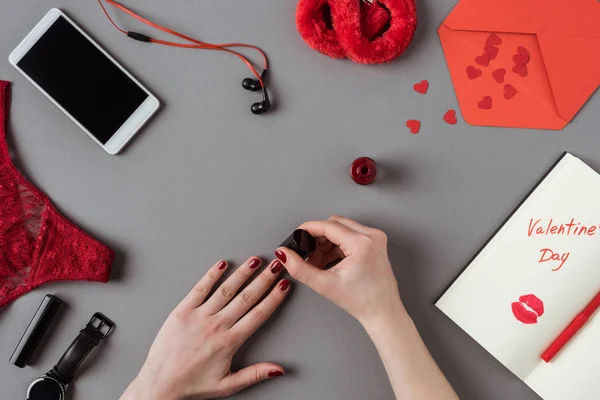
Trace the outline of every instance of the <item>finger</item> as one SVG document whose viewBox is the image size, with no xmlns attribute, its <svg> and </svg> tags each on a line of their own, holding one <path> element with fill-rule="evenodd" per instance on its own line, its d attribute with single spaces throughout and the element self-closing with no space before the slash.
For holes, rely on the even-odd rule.
<svg viewBox="0 0 600 400">
<path fill-rule="evenodd" d="M 351 229 L 363 234 L 368 234 L 370 228 L 359 223 L 348 218 L 343 217 L 338 215 L 334 215 L 329 218 L 329 220 L 337 222 Z"/>
<path fill-rule="evenodd" d="M 323 294 L 325 291 L 329 281 L 330 275 L 329 271 L 322 270 L 304 261 L 298 254 L 291 250 L 281 246 L 275 253 L 277 257 L 283 264 L 292 277 L 314 290 L 318 293 Z"/>
<path fill-rule="evenodd" d="M 261 263 L 261 260 L 257 257 L 251 257 L 238 268 L 216 291 L 201 307 L 203 311 L 211 315 L 216 313 L 222 309 L 233 298 L 240 288 L 253 274 L 257 270 Z"/>
<path fill-rule="evenodd" d="M 336 245 L 343 245 L 357 236 L 359 233 L 335 221 L 329 220 L 323 221 L 312 221 L 306 222 L 299 227 L 299 229 L 303 229 L 307 231 L 317 238 L 324 237 Z"/>
<path fill-rule="evenodd" d="M 344 259 L 346 257 L 343 252 L 338 248 L 336 248 L 329 252 L 324 254 L 322 261 L 323 266 L 319 269 L 321 269 L 327 266 L 333 262 L 336 261 Z"/>
<path fill-rule="evenodd" d="M 222 396 L 230 396 L 242 390 L 266 380 L 284 375 L 285 372 L 282 366 L 270 363 L 262 363 L 244 368 L 225 377 L 220 383 L 221 389 L 220 391 Z"/>
<path fill-rule="evenodd" d="M 314 239 L 317 241 L 317 246 L 314 253 L 310 256 L 308 262 L 316 266 L 317 266 L 322 254 L 329 252 L 332 248 L 340 248 L 325 237 L 318 237 Z"/>
<path fill-rule="evenodd" d="M 310 264 L 320 269 L 324 268 L 326 266 L 332 262 L 341 259 L 345 258 L 345 256 L 341 249 L 337 246 L 335 246 L 327 251 L 325 251 L 319 247 L 310 257 L 307 261 Z"/>
<path fill-rule="evenodd" d="M 261 301 L 258 305 L 251 310 L 230 329 L 232 335 L 240 340 L 239 346 L 244 342 L 261 326 L 262 326 L 280 305 L 290 291 L 290 282 L 286 279 L 282 279 L 272 290 L 266 298 Z"/>
<path fill-rule="evenodd" d="M 221 277 L 227 268 L 228 265 L 226 261 L 222 260 L 211 267 L 207 272 L 179 304 L 176 308 L 185 309 L 192 309 L 198 307 L 203 303 L 215 284 Z"/>
<path fill-rule="evenodd" d="M 270 265 L 243 290 L 226 306 L 218 313 L 224 320 L 226 324 L 230 327 L 248 312 L 261 298 L 273 284 L 283 269 L 283 264 L 278 260 L 273 260 Z"/>
</svg>

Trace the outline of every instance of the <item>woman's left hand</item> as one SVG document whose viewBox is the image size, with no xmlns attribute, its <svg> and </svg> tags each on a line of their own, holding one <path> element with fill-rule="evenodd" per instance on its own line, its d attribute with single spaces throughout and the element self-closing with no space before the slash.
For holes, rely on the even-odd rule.
<svg viewBox="0 0 600 400">
<path fill-rule="evenodd" d="M 148 357 L 139 374 L 120 399 L 145 399 L 167 400 L 191 397 L 201 400 L 228 396 L 260 382 L 284 374 L 284 370 L 280 365 L 269 363 L 260 363 L 235 372 L 231 371 L 232 358 L 241 345 L 266 321 L 284 300 L 289 291 L 290 282 L 282 279 L 261 302 L 256 304 L 275 282 L 283 267 L 279 261 L 273 261 L 244 289 L 236 296 L 237 292 L 256 271 L 261 263 L 260 258 L 252 257 L 243 264 L 209 297 L 210 292 L 227 268 L 227 263 L 222 261 L 212 266 L 204 276 L 169 316 L 159 332 L 150 350 Z"/>
</svg>

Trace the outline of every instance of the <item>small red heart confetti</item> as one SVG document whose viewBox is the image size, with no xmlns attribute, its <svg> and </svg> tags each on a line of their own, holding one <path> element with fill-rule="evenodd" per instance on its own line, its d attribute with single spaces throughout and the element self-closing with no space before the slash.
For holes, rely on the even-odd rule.
<svg viewBox="0 0 600 400">
<path fill-rule="evenodd" d="M 451 109 L 445 113 L 445 114 L 443 118 L 444 121 L 451 125 L 455 125 L 457 123 L 456 112 L 455 110 Z"/>
<path fill-rule="evenodd" d="M 429 82 L 426 80 L 424 80 L 414 85 L 413 88 L 416 92 L 423 94 L 426 94 L 428 90 L 429 86 Z"/>
<path fill-rule="evenodd" d="M 478 104 L 478 108 L 485 110 L 488 110 L 492 108 L 492 98 L 489 96 L 485 96 Z"/>
<path fill-rule="evenodd" d="M 516 54 L 513 56 L 513 60 L 517 66 L 524 66 L 529 62 L 530 58 L 527 54 L 523 54 L 519 53 L 520 54 Z"/>
<path fill-rule="evenodd" d="M 475 79 L 481 76 L 482 75 L 482 71 L 481 70 L 476 68 L 473 66 L 468 66 L 466 70 L 469 79 Z"/>
<path fill-rule="evenodd" d="M 512 99 L 518 92 L 511 84 L 508 84 L 504 86 L 504 98 L 508 100 Z"/>
<path fill-rule="evenodd" d="M 421 122 L 418 120 L 408 120 L 406 123 L 406 125 L 410 130 L 412 134 L 418 134 L 420 130 Z"/>
<path fill-rule="evenodd" d="M 505 78 L 506 70 L 507 69 L 501 68 L 496 70 L 492 73 L 492 75 L 494 79 L 497 83 L 503 83 Z"/>
<path fill-rule="evenodd" d="M 484 52 L 490 55 L 491 60 L 495 60 L 498 54 L 499 50 L 499 48 L 492 45 L 486 45 Z"/>
<path fill-rule="evenodd" d="M 480 65 L 488 67 L 487 66 L 489 65 L 491 58 L 490 54 L 486 53 L 482 54 L 482 55 L 475 58 L 475 62 Z"/>
<path fill-rule="evenodd" d="M 499 36 L 494 33 L 491 33 L 486 42 L 486 45 L 500 45 L 502 44 L 502 40 Z"/>
<path fill-rule="evenodd" d="M 517 52 L 520 54 L 526 55 L 526 56 L 530 57 L 530 53 L 529 52 L 525 47 L 521 46 L 520 45 L 517 49 Z"/>
<path fill-rule="evenodd" d="M 522 77 L 526 77 L 528 74 L 528 70 L 526 65 L 521 66 L 517 65 L 514 65 L 512 69 L 514 73 L 515 73 L 521 76 Z"/>
</svg>

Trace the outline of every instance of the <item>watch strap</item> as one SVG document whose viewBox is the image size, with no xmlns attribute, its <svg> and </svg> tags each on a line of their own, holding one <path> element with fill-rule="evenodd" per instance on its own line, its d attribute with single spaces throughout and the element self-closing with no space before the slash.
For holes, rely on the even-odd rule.
<svg viewBox="0 0 600 400">
<path fill-rule="evenodd" d="M 82 329 L 77 337 L 72 343 L 51 372 L 54 375 L 65 384 L 69 384 L 72 380 L 75 373 L 81 364 L 94 347 L 111 332 L 115 324 L 101 313 L 95 313 L 90 320 L 84 329 Z"/>
</svg>

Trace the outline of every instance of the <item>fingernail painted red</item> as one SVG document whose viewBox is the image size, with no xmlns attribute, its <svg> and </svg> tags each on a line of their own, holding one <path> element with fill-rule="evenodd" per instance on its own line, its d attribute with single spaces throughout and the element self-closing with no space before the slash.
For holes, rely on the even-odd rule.
<svg viewBox="0 0 600 400">
<path fill-rule="evenodd" d="M 219 270 L 223 270 L 227 265 L 228 264 L 224 261 L 222 261 L 217 265 L 219 266 L 217 266 Z"/>
<path fill-rule="evenodd" d="M 271 269 L 271 272 L 274 274 L 278 273 L 281 269 L 282 269 L 283 265 L 278 259 L 273 265 Z"/>
<path fill-rule="evenodd" d="M 268 375 L 270 377 L 274 377 L 283 376 L 284 374 L 283 372 L 276 370 L 272 370 L 274 371 L 270 371 Z"/>
<path fill-rule="evenodd" d="M 260 264 L 260 260 L 257 258 L 255 258 L 250 261 L 249 266 L 250 269 L 256 269 Z"/>
<path fill-rule="evenodd" d="M 281 250 L 277 250 L 275 253 L 276 257 L 283 263 L 285 263 L 287 260 L 286 254 L 282 251 Z"/>
<path fill-rule="evenodd" d="M 289 288 L 290 284 L 290 282 L 286 279 L 284 279 L 280 284 L 279 286 L 281 291 L 285 291 Z"/>
</svg>

